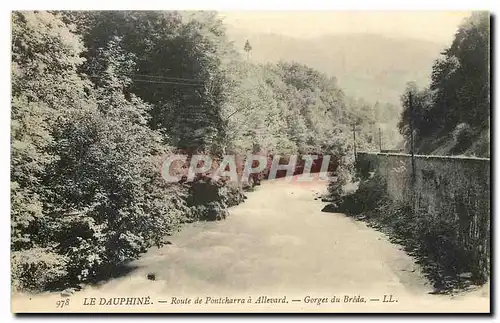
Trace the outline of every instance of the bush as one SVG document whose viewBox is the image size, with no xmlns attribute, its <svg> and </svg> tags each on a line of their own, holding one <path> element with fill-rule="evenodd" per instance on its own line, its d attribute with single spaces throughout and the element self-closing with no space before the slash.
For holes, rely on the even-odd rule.
<svg viewBox="0 0 500 323">
<path fill-rule="evenodd" d="M 454 153 L 461 153 L 467 149 L 472 143 L 475 136 L 475 133 L 468 123 L 461 123 L 456 126 L 453 132 L 453 137 L 456 145 L 452 148 Z"/>
<path fill-rule="evenodd" d="M 39 247 L 26 250 L 13 251 L 11 255 L 11 272 L 12 286 L 13 290 L 41 291 L 46 289 L 51 286 L 53 282 L 61 279 L 67 275 L 66 267 L 69 261 L 68 257 L 55 253 L 46 248 L 40 248 Z"/>
<path fill-rule="evenodd" d="M 215 181 L 208 177 L 202 177 L 200 176 L 191 183 L 189 185 L 189 192 L 187 200 L 187 206 L 191 208 L 193 218 L 190 220 L 201 220 L 212 221 L 224 219 L 227 215 L 227 208 L 241 203 L 244 199 L 244 195 L 240 186 L 234 183 L 222 181 L 222 180 Z"/>
<path fill-rule="evenodd" d="M 353 193 L 342 196 L 339 200 L 339 211 L 342 212 L 353 215 L 357 215 L 363 213 L 370 212 L 379 208 L 381 208 L 388 203 L 388 197 L 386 193 L 386 186 L 384 178 L 380 176 L 375 176 L 368 179 L 361 179 L 357 190 Z"/>
<path fill-rule="evenodd" d="M 58 242 L 53 250 L 59 254 L 63 255 L 68 259 L 66 280 L 70 281 L 79 282 L 84 282 L 96 275 L 99 269 L 108 259 L 106 253 L 106 236 L 103 230 L 107 227 L 103 224 L 97 225 L 95 219 L 84 212 L 80 213 L 76 212 L 73 214 L 65 214 L 61 216 L 47 217 L 39 229 L 42 234 L 49 240 Z"/>
<path fill-rule="evenodd" d="M 347 194 L 344 190 L 345 185 L 350 182 L 351 178 L 349 168 L 346 166 L 341 166 L 336 170 L 335 174 L 334 179 L 330 180 L 328 187 L 328 193 L 330 197 L 333 201 L 340 201 Z"/>
</svg>

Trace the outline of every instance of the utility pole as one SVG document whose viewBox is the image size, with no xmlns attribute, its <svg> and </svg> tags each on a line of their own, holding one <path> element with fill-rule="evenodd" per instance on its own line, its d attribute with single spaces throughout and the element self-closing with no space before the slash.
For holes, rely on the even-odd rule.
<svg viewBox="0 0 500 323">
<path fill-rule="evenodd" d="M 413 120 L 414 116 L 412 97 L 412 93 L 410 90 L 409 95 L 409 117 L 410 137 L 410 151 L 411 155 L 412 171 L 412 181 L 415 177 L 416 171 L 415 167 L 414 146 L 414 139 Z"/>
<path fill-rule="evenodd" d="M 356 131 L 355 127 L 356 125 L 355 122 L 352 126 L 353 133 L 354 149 L 353 147 L 354 155 L 354 159 L 356 162 L 357 157 L 356 148 Z"/>
<path fill-rule="evenodd" d="M 381 128 L 379 127 L 379 149 L 380 153 L 382 150 L 382 145 L 381 132 Z"/>
</svg>

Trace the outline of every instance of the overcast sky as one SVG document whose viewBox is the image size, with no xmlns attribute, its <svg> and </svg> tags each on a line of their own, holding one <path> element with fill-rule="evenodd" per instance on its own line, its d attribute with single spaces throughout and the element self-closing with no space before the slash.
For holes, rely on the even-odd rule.
<svg viewBox="0 0 500 323">
<path fill-rule="evenodd" d="M 407 37 L 433 41 L 446 44 L 450 43 L 459 24 L 465 17 L 469 16 L 471 12 L 459 11 L 411 11 L 390 12 L 378 11 L 364 12 L 318 11 L 314 12 L 298 11 L 270 11 L 264 12 L 246 11 L 238 12 L 220 12 L 226 23 L 238 28 L 254 32 L 266 32 L 275 33 L 298 37 L 313 37 L 327 34 L 350 33 L 375 33 L 393 37 Z"/>
</svg>

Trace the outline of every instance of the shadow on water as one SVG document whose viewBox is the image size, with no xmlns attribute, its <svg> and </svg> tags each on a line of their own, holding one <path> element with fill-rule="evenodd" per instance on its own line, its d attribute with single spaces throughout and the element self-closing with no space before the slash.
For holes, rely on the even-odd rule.
<svg viewBox="0 0 500 323">
<path fill-rule="evenodd" d="M 136 265 L 132 265 L 129 261 L 129 263 L 125 263 L 117 265 L 111 265 L 106 267 L 101 270 L 99 275 L 98 275 L 89 282 L 91 284 L 102 284 L 114 279 L 126 276 L 133 272 L 140 267 Z"/>
<path fill-rule="evenodd" d="M 83 283 L 76 280 L 59 281 L 49 286 L 48 291 L 51 292 L 59 292 L 70 289 L 77 291 L 81 290 L 83 285 L 98 286 L 106 283 L 114 279 L 124 277 L 130 274 L 139 268 L 139 266 L 131 264 L 131 262 L 124 263 L 115 265 L 109 265 L 105 266 L 100 269 L 98 274 L 92 277 Z"/>
</svg>

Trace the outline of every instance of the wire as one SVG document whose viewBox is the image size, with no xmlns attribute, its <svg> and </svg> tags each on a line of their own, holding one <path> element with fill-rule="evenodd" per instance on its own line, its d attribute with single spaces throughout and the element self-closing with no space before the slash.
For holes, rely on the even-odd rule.
<svg viewBox="0 0 500 323">
<path fill-rule="evenodd" d="M 167 84 L 178 85 L 197 86 L 203 86 L 203 84 L 197 83 L 192 83 L 174 82 L 165 81 L 153 80 L 136 79 L 132 79 L 133 82 L 142 82 L 160 84 Z"/>
<path fill-rule="evenodd" d="M 155 75 L 137 74 L 133 74 L 134 76 L 138 76 L 150 78 L 156 78 L 165 80 L 170 81 L 174 80 L 175 81 L 183 81 L 190 82 L 203 83 L 203 80 L 197 79 L 180 78 L 176 77 L 172 77 Z"/>
<path fill-rule="evenodd" d="M 241 107 L 243 108 L 237 109 L 231 113 L 228 117 L 225 118 L 225 121 L 228 121 L 231 117 L 237 113 L 246 109 L 248 107 Z"/>
<path fill-rule="evenodd" d="M 156 75 L 136 74 L 132 74 L 128 76 L 132 78 L 130 79 L 135 82 L 142 82 L 162 84 L 183 85 L 204 86 L 204 81 L 199 79 L 180 78 L 176 77 L 162 76 Z M 134 79 L 134 76 L 139 76 L 143 78 L 149 78 L 147 79 L 139 79 L 141 78 Z M 95 78 L 99 78 L 99 75 L 95 74 L 90 76 Z"/>
</svg>

